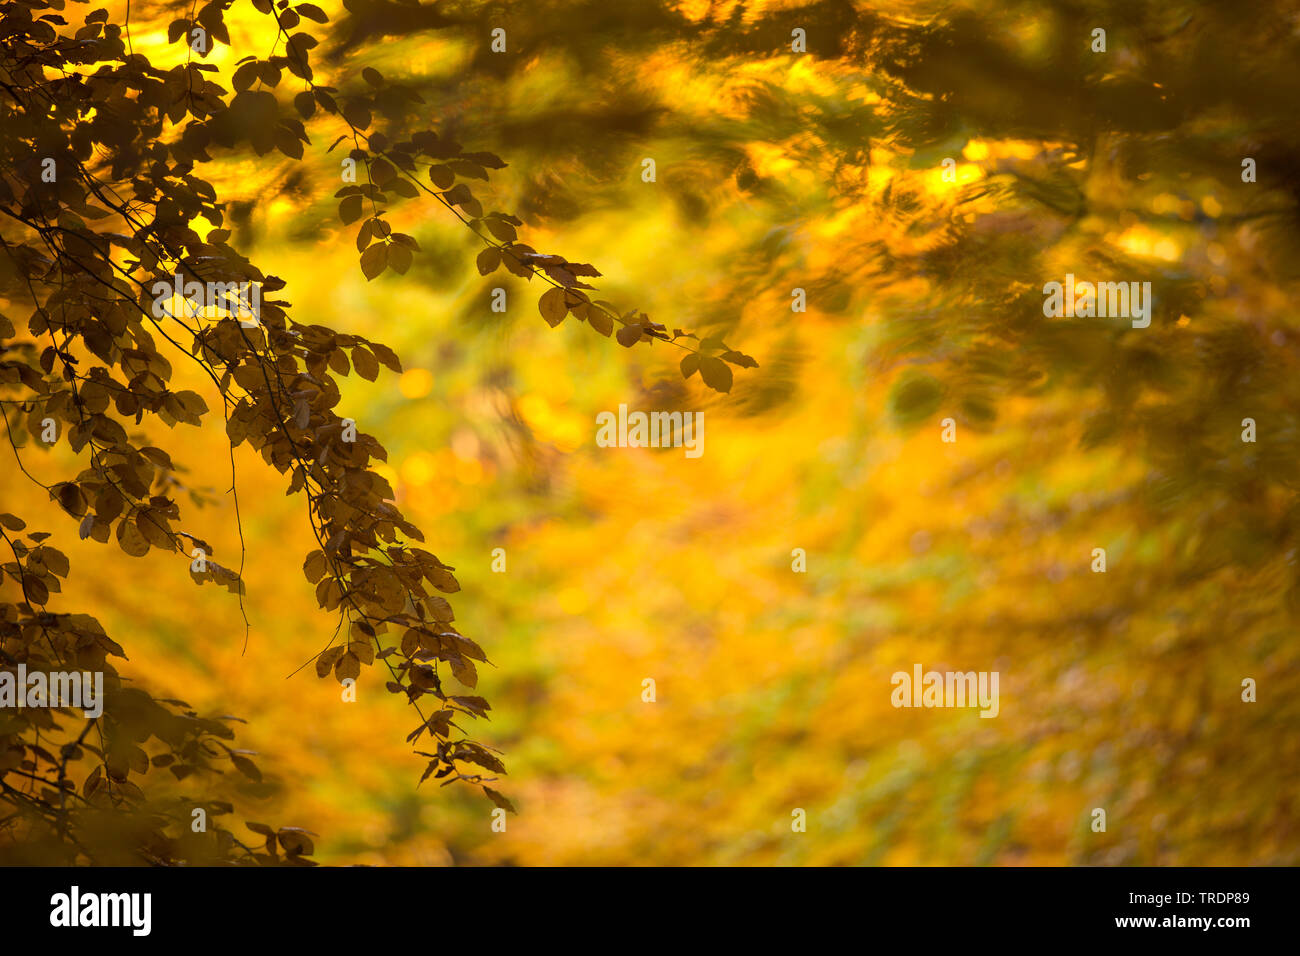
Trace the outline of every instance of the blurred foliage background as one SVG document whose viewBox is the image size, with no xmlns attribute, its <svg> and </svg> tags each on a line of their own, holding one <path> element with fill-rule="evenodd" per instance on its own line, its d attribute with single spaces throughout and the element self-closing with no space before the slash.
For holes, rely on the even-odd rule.
<svg viewBox="0 0 1300 956">
<path fill-rule="evenodd" d="M 420 762 L 401 741 L 410 716 L 367 670 L 354 705 L 305 667 L 333 630 L 298 567 L 313 545 L 301 508 L 254 455 L 237 454 L 252 635 L 227 592 L 193 587 L 173 559 L 133 560 L 54 527 L 75 568 L 64 595 L 132 642 L 126 675 L 250 721 L 240 734 L 277 786 L 240 805 L 316 830 L 323 864 L 1235 864 L 1300 862 L 1300 657 L 1296 646 L 1297 234 L 1300 9 L 1294 3 L 1136 2 L 471 2 L 412 5 L 352 0 L 325 6 L 334 24 L 319 70 L 345 90 L 368 65 L 421 91 L 417 120 L 510 162 L 483 191 L 526 222 L 522 240 L 598 266 L 600 296 L 668 325 L 716 333 L 760 361 L 723 397 L 681 378 L 671 346 L 623 350 L 572 321 L 549 330 L 522 280 L 476 274 L 474 238 L 435 203 L 412 199 L 390 217 L 424 247 L 409 274 L 366 282 L 334 213 L 340 155 L 318 137 L 304 159 L 221 155 L 210 172 L 232 214 L 236 246 L 286 282 L 296 316 L 391 344 L 407 371 L 344 384 L 347 411 L 385 443 L 401 504 L 462 581 L 457 625 L 489 652 L 479 686 L 495 707 L 477 739 L 504 750 L 510 773 L 499 786 L 521 810 L 499 834 L 475 791 L 414 786 Z M 1042 284 L 1069 273 L 1088 280 L 1151 281 L 1156 299 L 1150 329 L 1123 320 L 1043 318 Z M 1001 711 L 893 709 L 889 676 L 918 662 L 928 669 L 1000 671 Z M 596 448 L 595 415 L 619 407 L 704 411 L 704 451 Z M 220 428 L 178 434 L 192 476 L 217 502 L 186 519 L 229 562 L 239 548 Z M 134 48 L 167 63 L 166 25 L 183 5 L 136 1 L 131 11 Z M 270 44 L 258 16 L 230 13 L 234 46 L 211 55 L 223 71 Z M 510 308 L 493 314 L 490 290 L 505 280 Z M 791 833 L 792 809 L 808 811 L 807 833 Z M 1107 832 L 1090 831 L 1092 808 L 1107 810 Z M 807 290 L 808 312 L 791 312 L 792 289 Z M 490 52 L 494 27 L 506 29 L 507 53 Z M 1258 681 L 1258 703 L 1240 700 L 1245 677 Z M 793 29 L 806 30 L 807 54 L 790 52 Z M 1244 157 L 1258 161 L 1258 182 L 1241 181 Z M 1258 422 L 1258 442 L 1240 440 L 1244 417 Z M 1089 570 L 1096 547 L 1107 549 L 1107 573 Z M 807 573 L 792 572 L 792 549 L 806 549 Z M 957 421 L 957 442 L 939 440 L 945 417 Z M 505 548 L 506 573 L 491 572 L 493 548 Z M 1091 52 L 1096 27 L 1107 29 L 1107 52 Z M 656 160 L 657 182 L 642 182 L 642 159 Z M 657 702 L 641 701 L 643 679 L 657 681 Z"/>
</svg>

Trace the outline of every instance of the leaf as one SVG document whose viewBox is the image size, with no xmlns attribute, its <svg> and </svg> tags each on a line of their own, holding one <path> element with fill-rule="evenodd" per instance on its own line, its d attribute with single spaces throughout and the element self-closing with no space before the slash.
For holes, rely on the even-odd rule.
<svg viewBox="0 0 1300 956">
<path fill-rule="evenodd" d="M 42 580 L 31 575 L 24 575 L 22 579 L 22 588 L 24 595 L 31 605 L 45 605 L 49 597 L 49 589 Z"/>
<path fill-rule="evenodd" d="M 389 348 L 381 343 L 375 342 L 369 343 L 371 349 L 381 363 L 392 371 L 399 374 L 403 371 L 400 360 L 396 354 Z"/>
<path fill-rule="evenodd" d="M 719 358 L 741 367 L 752 368 L 757 368 L 758 364 L 753 358 L 743 353 L 729 349 L 721 354 Z"/>
<path fill-rule="evenodd" d="M 335 668 L 335 676 L 340 682 L 347 679 L 355 679 L 359 677 L 361 665 L 360 659 L 352 651 L 347 651 L 339 658 Z"/>
<path fill-rule="evenodd" d="M 318 676 L 322 678 L 326 677 L 337 661 L 345 653 L 346 647 L 339 645 L 327 649 L 319 655 L 316 661 L 316 671 Z"/>
<path fill-rule="evenodd" d="M 486 718 L 490 705 L 486 699 L 476 696 L 453 696 L 451 699 L 476 715 Z"/>
<path fill-rule="evenodd" d="M 511 801 L 497 791 L 484 785 L 482 789 L 487 796 L 497 807 L 508 811 L 517 815 L 517 811 Z"/>
<path fill-rule="evenodd" d="M 387 265 L 388 259 L 388 247 L 386 243 L 378 242 L 369 247 L 362 254 L 360 260 L 361 269 L 368 280 L 372 280 L 383 272 Z"/>
<path fill-rule="evenodd" d="M 231 760 L 235 767 L 246 777 L 258 783 L 262 782 L 262 775 L 255 763 L 246 757 L 238 754 L 231 754 Z"/>
<path fill-rule="evenodd" d="M 174 393 L 176 398 L 189 417 L 198 425 L 200 416 L 209 412 L 205 401 L 197 392 L 187 390 Z"/>
<path fill-rule="evenodd" d="M 390 267 L 400 275 L 405 274 L 412 263 L 413 257 L 411 250 L 408 246 L 397 242 L 388 244 L 388 262 Z"/>
<path fill-rule="evenodd" d="M 699 371 L 705 383 L 714 390 L 725 393 L 730 391 L 733 381 L 733 373 L 729 366 L 719 358 L 712 356 L 700 356 Z"/>
<path fill-rule="evenodd" d="M 369 127 L 371 120 L 371 113 L 365 102 L 359 99 L 353 99 L 346 104 L 343 110 L 343 117 L 350 125 L 360 130 L 364 130 Z"/>
<path fill-rule="evenodd" d="M 422 604 L 427 610 L 433 620 L 445 624 L 455 620 L 454 613 L 449 602 L 440 596 L 436 595 L 431 595 L 422 599 Z"/>
<path fill-rule="evenodd" d="M 486 171 L 478 164 L 462 159 L 448 161 L 447 165 L 460 176 L 471 178 L 475 178 L 487 181 L 489 177 Z"/>
<path fill-rule="evenodd" d="M 75 517 L 82 517 L 87 510 L 85 497 L 78 485 L 72 482 L 62 482 L 51 487 L 52 495 L 66 512 Z"/>
<path fill-rule="evenodd" d="M 568 311 L 565 302 L 565 291 L 560 288 L 555 287 L 548 289 L 539 299 L 539 310 L 542 316 L 551 327 L 555 327 L 563 321 Z"/>
<path fill-rule="evenodd" d="M 309 554 L 303 565 L 304 573 L 309 583 L 316 584 L 327 571 L 327 561 L 325 555 L 319 548 Z"/>
<path fill-rule="evenodd" d="M 443 198 L 450 204 L 459 206 L 473 217 L 478 217 L 482 211 L 478 200 L 474 198 L 468 187 L 461 182 L 442 194 Z"/>
<path fill-rule="evenodd" d="M 485 224 L 494 237 L 502 242 L 513 242 L 517 237 L 517 232 L 514 226 L 510 223 L 497 218 L 489 218 L 485 220 Z"/>
<path fill-rule="evenodd" d="M 614 320 L 607 312 L 597 307 L 591 307 L 587 313 L 587 320 L 593 329 L 602 335 L 609 337 L 612 333 L 614 325 Z"/>
<path fill-rule="evenodd" d="M 357 373 L 364 379 L 368 381 L 375 381 L 379 371 L 379 364 L 374 354 L 369 349 L 359 345 L 352 350 L 351 356 L 353 365 Z"/>
<path fill-rule="evenodd" d="M 371 179 L 376 185 L 383 186 L 387 184 L 397 177 L 397 173 L 393 165 L 384 158 L 380 157 L 373 160 L 370 164 L 370 175 Z"/>
<path fill-rule="evenodd" d="M 51 547 L 42 547 L 39 552 L 40 561 L 52 572 L 57 576 L 66 578 L 70 569 L 69 559 L 61 552 Z"/>
<path fill-rule="evenodd" d="M 477 671 L 472 661 L 457 657 L 452 657 L 449 663 L 451 670 L 456 679 L 465 686 L 472 689 L 477 685 Z"/>
<path fill-rule="evenodd" d="M 130 556 L 141 557 L 149 552 L 149 543 L 140 531 L 135 520 L 127 518 L 119 521 L 117 528 L 117 540 L 121 549 Z"/>
<path fill-rule="evenodd" d="M 638 324 L 633 323 L 622 326 L 618 331 L 615 337 L 618 342 L 625 347 L 631 347 L 641 340 L 642 334 L 642 326 Z"/>
<path fill-rule="evenodd" d="M 232 76 L 232 85 L 235 91 L 240 92 L 249 89 L 258 78 L 260 64 L 255 61 L 250 61 L 237 68 Z"/>
<path fill-rule="evenodd" d="M 286 853 L 291 856 L 308 855 L 314 853 L 314 845 L 306 830 L 295 827 L 286 827 L 279 830 L 277 836 L 279 843 Z"/>
<path fill-rule="evenodd" d="M 463 158 L 487 167 L 494 169 L 498 169 L 505 168 L 507 164 L 498 156 L 489 152 L 469 152 L 462 154 Z M 519 221 L 512 218 L 514 217 L 501 217 L 512 220 L 514 225 L 520 225 Z"/>
<path fill-rule="evenodd" d="M 501 265 L 501 255 L 499 250 L 495 247 L 487 247 L 480 252 L 476 260 L 476 265 L 480 274 L 484 276 L 488 275 L 496 270 Z"/>
<path fill-rule="evenodd" d="M 323 24 L 328 22 L 328 18 L 322 9 L 314 4 L 308 3 L 301 3 L 294 7 L 295 11 L 305 18 L 312 20 L 318 23 Z"/>
<path fill-rule="evenodd" d="M 285 155 L 295 159 L 301 159 L 303 155 L 303 142 L 286 126 L 281 125 L 275 128 L 275 146 Z"/>
<path fill-rule="evenodd" d="M 687 355 L 681 360 L 680 369 L 684 377 L 688 379 L 698 371 L 700 364 L 700 354 L 692 352 Z"/>
<path fill-rule="evenodd" d="M 363 197 L 359 195 L 350 195 L 343 199 L 339 206 L 339 216 L 344 225 L 350 224 L 361 217 L 363 208 Z"/>
<path fill-rule="evenodd" d="M 137 512 L 135 521 L 140 532 L 147 542 L 157 548 L 164 550 L 172 550 L 173 544 L 166 517 L 159 511 L 147 508 L 142 508 Z"/>
</svg>

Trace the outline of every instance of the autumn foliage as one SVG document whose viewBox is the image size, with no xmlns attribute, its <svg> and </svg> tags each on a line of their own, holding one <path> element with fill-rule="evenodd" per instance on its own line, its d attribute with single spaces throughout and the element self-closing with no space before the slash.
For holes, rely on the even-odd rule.
<svg viewBox="0 0 1300 956">
<path fill-rule="evenodd" d="M 484 210 L 465 182 L 506 165 L 493 154 L 468 152 L 429 129 L 394 138 L 372 127 L 419 96 L 367 67 L 362 86 L 343 91 L 315 83 L 310 52 L 318 43 L 303 21 L 327 22 L 319 7 L 254 0 L 252 7 L 272 21 L 284 53 L 242 59 L 226 89 L 201 55 L 230 40 L 224 19 L 229 3 L 211 2 L 168 26 L 168 39 L 185 49 L 185 62 L 163 70 L 129 48 L 129 35 L 100 8 L 69 26 L 62 2 L 4 3 L 3 60 L 3 292 L 19 322 L 3 317 L 6 423 L 18 462 L 51 420 L 85 466 L 67 479 L 47 484 L 24 470 L 77 525 L 79 535 L 142 558 L 153 548 L 179 555 L 197 584 L 216 583 L 241 596 L 247 589 L 238 569 L 218 562 L 211 544 L 184 528 L 178 497 L 190 492 L 170 454 L 133 431 L 148 415 L 167 425 L 201 426 L 210 409 L 197 391 L 174 388 L 173 362 L 192 362 L 215 384 L 231 449 L 247 443 L 303 497 L 317 545 L 302 567 L 322 609 L 340 615 L 335 637 L 316 659 L 317 674 L 351 682 L 378 659 L 389 673 L 388 690 L 407 699 L 419 721 L 407 738 L 429 762 L 423 776 L 478 784 L 497 805 L 513 810 L 508 798 L 485 784 L 506 768 L 490 749 L 465 736 L 456 722 L 487 715 L 484 698 L 444 691 L 443 673 L 470 690 L 487 655 L 476 641 L 458 631 L 445 594 L 460 590 L 451 567 L 420 546 L 425 537 L 393 503 L 394 489 L 371 465 L 388 457 L 379 441 L 339 415 L 338 375 L 376 379 L 380 365 L 401 372 L 395 352 L 379 342 L 291 318 L 283 280 L 262 271 L 234 248 L 217 191 L 195 172 L 216 153 L 241 148 L 300 159 L 317 112 L 343 127 L 366 181 L 337 191 L 342 223 L 361 222 L 355 241 L 365 278 L 408 271 L 420 244 L 388 224 L 389 205 L 425 192 L 455 214 L 488 245 L 476 263 L 483 274 L 500 267 L 553 284 L 541 298 L 541 314 L 554 327 L 570 313 L 608 336 L 616 319 L 621 343 L 682 337 L 634 311 L 621 317 L 586 296 L 597 270 L 516 242 L 517 217 Z M 70 714 L 41 710 L 4 717 L 4 785 L 10 841 L 31 857 L 102 862 L 135 857 L 154 862 L 306 860 L 313 844 L 302 829 L 249 824 L 266 846 L 251 849 L 222 825 L 189 834 L 187 804 L 219 816 L 232 808 L 201 796 L 155 800 L 147 790 L 150 768 L 166 768 L 179 782 L 229 765 L 256 783 L 262 772 L 232 741 L 231 718 L 203 718 L 184 701 L 160 698 L 125 682 L 111 660 L 126 654 L 92 616 L 49 608 L 71 566 L 46 531 L 28 532 L 25 518 L 6 513 L 0 519 L 13 560 L 2 568 L 21 593 L 2 607 L 5 662 L 34 670 L 104 672 L 110 687 L 103 716 L 78 723 Z M 173 277 L 177 288 L 259 287 L 260 309 L 221 295 L 215 301 L 157 303 Z M 283 109 L 276 88 L 296 79 L 295 116 Z M 231 489 L 239 486 L 231 456 Z"/>
</svg>

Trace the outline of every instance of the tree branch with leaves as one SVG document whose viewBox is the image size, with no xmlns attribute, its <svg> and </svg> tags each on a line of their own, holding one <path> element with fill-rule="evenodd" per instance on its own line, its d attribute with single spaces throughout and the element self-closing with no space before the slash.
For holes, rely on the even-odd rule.
<svg viewBox="0 0 1300 956">
<path fill-rule="evenodd" d="M 490 783 L 506 770 L 497 753 L 462 730 L 463 718 L 486 718 L 491 705 L 473 692 L 486 652 L 458 628 L 446 595 L 460 590 L 451 566 L 421 546 L 425 537 L 394 503 L 394 491 L 374 466 L 388 456 L 379 440 L 339 413 L 339 379 L 353 373 L 373 382 L 382 366 L 401 372 L 399 356 L 378 341 L 293 319 L 283 281 L 239 254 L 216 189 L 195 171 L 236 150 L 301 160 L 312 143 L 307 127 L 331 129 L 366 176 L 338 190 L 340 221 L 356 228 L 360 268 L 367 279 L 408 270 L 420 244 L 390 225 L 390 210 L 403 202 L 435 202 L 482 241 L 477 270 L 540 280 L 540 315 L 554 328 L 569 315 L 625 346 L 661 341 L 685 350 L 682 372 L 729 391 L 733 367 L 756 364 L 743 353 L 590 297 L 598 270 L 519 242 L 520 218 L 485 210 L 468 183 L 506 165 L 490 152 L 470 152 L 432 130 L 403 131 L 397 117 L 419 95 L 368 68 L 343 90 L 318 81 L 310 56 L 318 42 L 303 22 L 328 23 L 315 5 L 250 0 L 274 24 L 276 54 L 240 59 L 226 89 L 216 66 L 204 61 L 216 43 L 230 44 L 225 1 L 182 7 L 167 36 L 187 49 L 183 61 L 163 69 L 123 42 L 124 30 L 101 8 L 70 25 L 61 0 L 8 0 L 0 4 L 0 258 L 0 391 L 8 436 L 20 470 L 77 522 L 78 534 L 137 557 L 159 549 L 189 563 L 192 580 L 246 593 L 242 572 L 219 563 L 209 543 L 181 527 L 180 494 L 204 503 L 171 455 L 140 433 L 144 420 L 201 427 L 211 413 L 200 393 L 174 387 L 174 363 L 187 362 L 211 382 L 220 402 L 235 486 L 233 448 L 246 444 L 303 496 L 316 545 L 302 565 L 322 609 L 340 617 L 335 636 L 315 659 L 317 674 L 345 682 L 382 660 L 390 692 L 406 700 L 419 718 L 408 739 L 428 761 L 422 777 L 477 785 L 498 807 L 515 809 Z M 203 718 L 185 703 L 130 686 L 110 661 L 126 653 L 88 614 L 54 612 L 47 604 L 71 569 L 67 558 L 16 514 L 0 515 L 11 560 L 0 569 L 20 592 L 0 603 L 0 665 L 104 671 L 107 693 L 103 715 L 80 724 L 67 708 L 4 713 L 0 731 L 0 841 L 52 850 L 69 862 L 310 862 L 313 845 L 306 830 L 249 823 L 265 846 L 249 847 L 220 825 L 201 835 L 187 825 L 194 806 L 218 816 L 232 812 L 231 802 L 153 791 L 151 772 L 166 768 L 178 782 L 231 767 L 256 783 L 263 778 L 247 752 L 232 747 L 231 718 Z M 47 487 L 23 461 L 50 420 L 86 467 Z M 155 291 L 171 282 L 258 289 L 259 309 L 228 296 L 199 310 Z M 290 109 L 281 86 L 296 86 Z"/>
</svg>

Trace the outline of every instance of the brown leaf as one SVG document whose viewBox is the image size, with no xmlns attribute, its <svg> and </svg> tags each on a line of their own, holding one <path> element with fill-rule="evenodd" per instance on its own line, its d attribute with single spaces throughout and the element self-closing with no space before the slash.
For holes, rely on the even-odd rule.
<svg viewBox="0 0 1300 956">
<path fill-rule="evenodd" d="M 720 392 L 729 392 L 733 382 L 733 374 L 729 366 L 719 358 L 712 356 L 701 356 L 699 364 L 699 368 L 702 378 L 709 387 Z"/>
<path fill-rule="evenodd" d="M 303 569 L 308 581 L 313 584 L 317 583 L 327 570 L 327 562 L 325 556 L 321 550 L 317 549 L 310 553 L 304 562 Z"/>
<path fill-rule="evenodd" d="M 121 549 L 126 553 L 134 557 L 141 557 L 149 552 L 149 543 L 140 531 L 135 520 L 129 517 L 120 521 L 117 528 L 117 540 Z"/>
<path fill-rule="evenodd" d="M 484 785 L 482 789 L 487 796 L 497 807 L 508 811 L 517 815 L 517 811 L 512 802 L 503 795 L 497 791 Z"/>
<path fill-rule="evenodd" d="M 253 762 L 246 757 L 238 754 L 231 754 L 231 760 L 235 767 L 246 777 L 256 782 L 261 782 L 262 778 L 261 772 Z"/>
<path fill-rule="evenodd" d="M 614 322 L 613 318 L 601 308 L 594 306 L 588 309 L 587 316 L 587 320 L 591 327 L 599 333 L 607 337 L 611 335 L 613 330 Z"/>
<path fill-rule="evenodd" d="M 363 206 L 363 196 L 355 194 L 346 197 L 341 202 L 339 208 L 339 216 L 344 225 L 354 222 L 361 217 Z"/>
<path fill-rule="evenodd" d="M 485 276 L 495 271 L 501 265 L 501 255 L 499 250 L 495 247 L 487 247 L 479 253 L 476 262 L 477 267 L 480 274 Z"/>
<path fill-rule="evenodd" d="M 371 280 L 381 274 L 388 265 L 388 245 L 383 242 L 377 242 L 365 250 L 360 257 L 361 268 L 367 279 Z"/>
<path fill-rule="evenodd" d="M 357 373 L 364 379 L 370 381 L 375 381 L 378 375 L 379 369 L 378 361 L 373 353 L 363 346 L 358 345 L 352 351 L 351 356 L 353 365 Z"/>
<path fill-rule="evenodd" d="M 346 649 L 340 645 L 327 649 L 318 656 L 316 663 L 316 671 L 319 677 L 323 678 L 327 676 L 331 669 L 339 658 L 344 654 Z"/>
<path fill-rule="evenodd" d="M 335 667 L 335 676 L 340 682 L 350 678 L 355 680 L 360 674 L 361 663 L 358 657 L 350 651 L 346 651 L 339 659 Z"/>
<path fill-rule="evenodd" d="M 551 327 L 555 327 L 563 321 L 568 311 L 565 302 L 565 291 L 560 288 L 549 288 L 539 299 L 539 309 L 544 319 Z"/>
<path fill-rule="evenodd" d="M 468 688 L 476 688 L 477 680 L 477 671 L 473 662 L 463 658 L 453 657 L 449 662 L 453 674 L 458 681 Z"/>
</svg>

